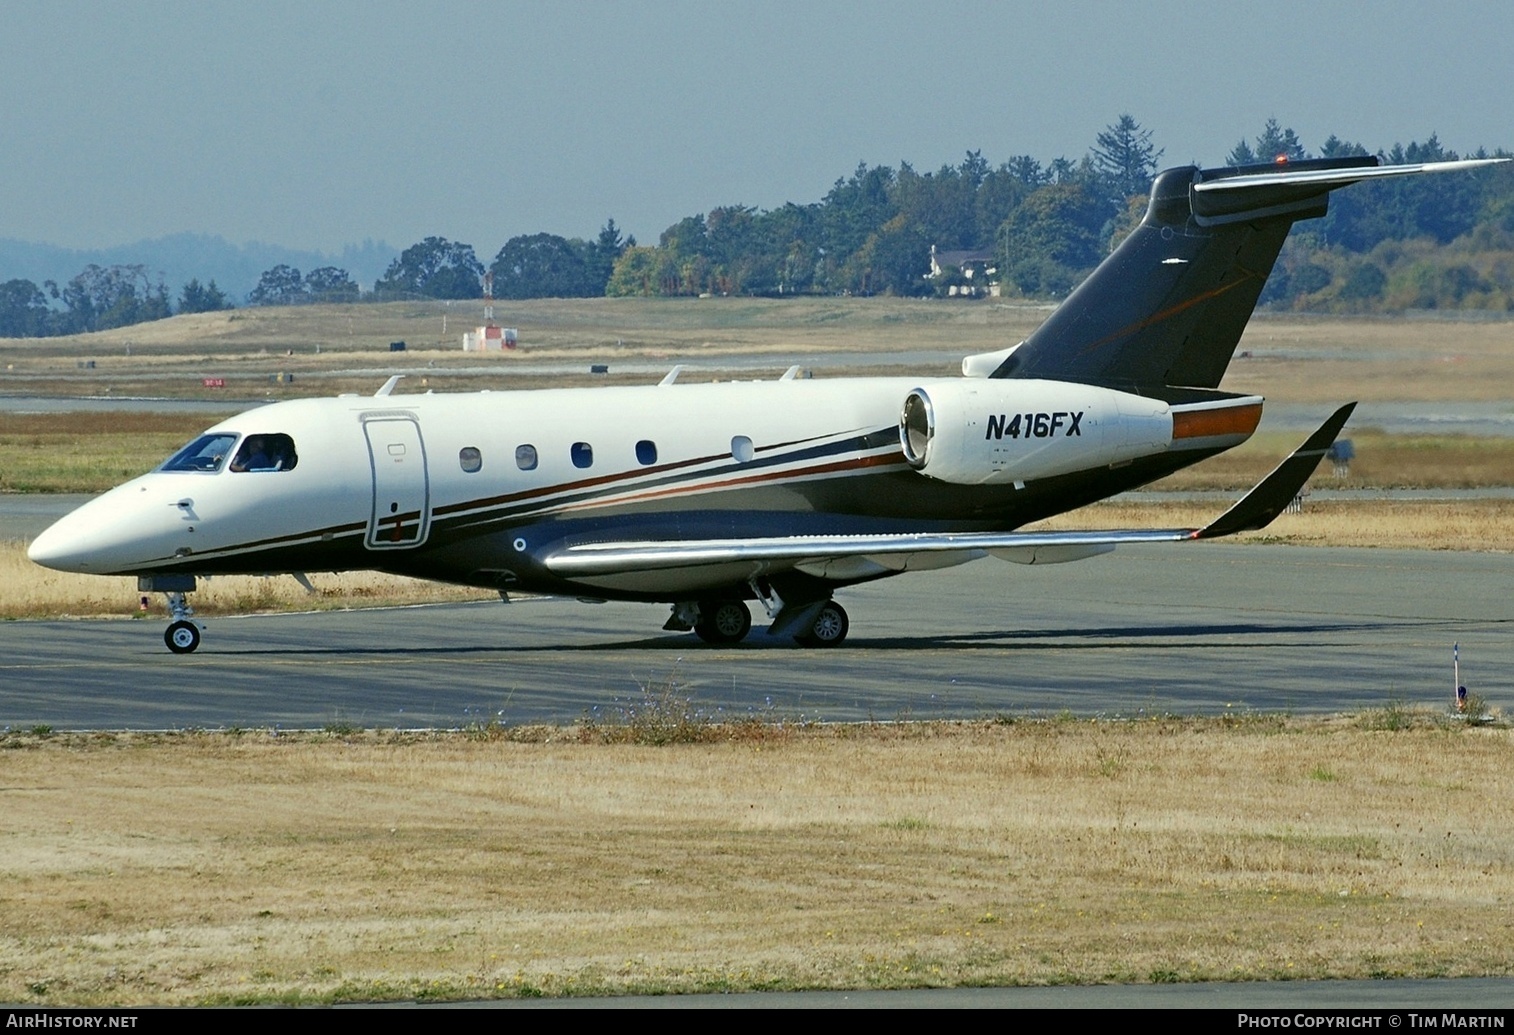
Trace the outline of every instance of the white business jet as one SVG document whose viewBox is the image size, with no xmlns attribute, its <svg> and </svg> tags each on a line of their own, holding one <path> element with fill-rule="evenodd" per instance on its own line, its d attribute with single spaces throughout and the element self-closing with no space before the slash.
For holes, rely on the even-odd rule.
<svg viewBox="0 0 1514 1035">
<path fill-rule="evenodd" d="M 62 571 L 138 576 L 141 590 L 166 593 L 172 616 L 164 641 L 175 654 L 195 651 L 203 633 L 186 600 L 198 576 L 372 569 L 491 589 L 670 604 L 666 630 L 691 630 L 708 643 L 733 643 L 749 634 L 753 600 L 771 617 L 768 632 L 807 646 L 835 646 L 846 638 L 849 619 L 833 593 L 848 585 L 990 557 L 1030 564 L 1078 561 L 1124 544 L 1197 540 L 1263 527 L 1294 498 L 1351 413 L 1345 405 L 1238 504 L 1202 529 L 1027 532 L 1019 527 L 1147 483 L 1246 441 L 1260 421 L 1263 399 L 1217 388 L 1293 221 L 1325 214 L 1330 190 L 1365 179 L 1479 167 L 1487 160 L 1382 168 L 1373 157 L 1211 170 L 1183 167 L 1158 175 L 1143 222 L 1031 336 L 1011 349 L 965 358 L 960 379 L 780 379 L 758 383 L 679 384 L 675 373 L 656 386 L 400 395 L 394 378 L 375 395 L 292 401 L 260 407 L 212 427 L 153 471 L 119 486 L 62 518 L 32 543 L 31 560 Z"/>
</svg>

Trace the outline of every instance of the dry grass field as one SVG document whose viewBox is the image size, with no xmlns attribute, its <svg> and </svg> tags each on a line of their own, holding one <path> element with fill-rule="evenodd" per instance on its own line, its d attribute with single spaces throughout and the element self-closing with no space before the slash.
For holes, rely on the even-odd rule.
<svg viewBox="0 0 1514 1035">
<path fill-rule="evenodd" d="M 612 743 L 604 728 L 482 729 L 447 736 L 390 733 L 114 735 L 11 734 L 2 738 L 5 806 L 0 824 L 0 999 L 14 1003 L 101 1004 L 280 1002 L 779 989 L 1510 974 L 1514 969 L 1511 731 L 1391 708 L 1347 719 L 1227 718 L 801 727 L 771 721 L 702 729 L 694 744 Z"/>
<path fill-rule="evenodd" d="M 481 302 L 424 302 L 261 309 L 191 315 L 105 332 L 59 339 L 0 339 L 0 373 L 6 394 L 125 395 L 258 399 L 375 390 L 388 369 L 407 369 L 440 391 L 527 385 L 620 381 L 615 364 L 632 358 L 658 361 L 772 354 L 774 373 L 807 357 L 850 352 L 860 363 L 845 370 L 819 363 L 816 377 L 868 371 L 926 376 L 955 374 L 963 355 L 1000 349 L 1026 337 L 1048 314 L 1050 306 L 877 298 L 769 299 L 544 299 L 498 304 L 499 321 L 520 329 L 521 349 L 504 356 L 463 355 L 460 333 L 482 321 Z M 1283 402 L 1334 405 L 1345 400 L 1507 400 L 1514 353 L 1514 322 L 1263 315 L 1249 325 L 1223 387 Z M 905 369 L 866 363 L 867 354 L 938 353 L 939 359 Z M 567 363 L 585 371 L 541 377 L 516 370 L 545 362 Z M 610 378 L 588 378 L 589 363 L 609 363 Z M 226 378 L 226 389 L 203 389 L 204 377 Z M 293 383 L 270 383 L 271 374 L 293 373 Z M 405 354 L 390 353 L 390 341 L 407 341 Z"/>
<path fill-rule="evenodd" d="M 152 469 L 207 427 L 223 419 L 209 414 L 171 414 L 147 412 L 0 413 L 0 492 L 33 493 L 98 493 Z"/>
<path fill-rule="evenodd" d="M 1471 489 L 1514 486 L 1514 438 L 1455 435 L 1428 435 L 1386 434 L 1378 430 L 1350 428 L 1346 433 L 1357 453 L 1345 477 L 1336 478 L 1329 462 L 1322 463 L 1308 485 L 1310 491 L 1325 489 Z M 1261 431 L 1241 446 L 1147 486 L 1154 491 L 1218 490 L 1244 493 L 1301 443 L 1302 433 Z"/>
</svg>

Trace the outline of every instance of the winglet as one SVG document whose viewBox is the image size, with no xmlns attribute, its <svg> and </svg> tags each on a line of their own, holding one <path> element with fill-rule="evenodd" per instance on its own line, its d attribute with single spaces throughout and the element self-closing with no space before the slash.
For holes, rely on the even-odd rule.
<svg viewBox="0 0 1514 1035">
<path fill-rule="evenodd" d="M 1193 539 L 1215 538 L 1263 528 L 1282 512 L 1302 488 L 1342 429 L 1355 407 L 1355 402 L 1342 406 L 1292 454 L 1219 518 L 1192 534 Z"/>
</svg>

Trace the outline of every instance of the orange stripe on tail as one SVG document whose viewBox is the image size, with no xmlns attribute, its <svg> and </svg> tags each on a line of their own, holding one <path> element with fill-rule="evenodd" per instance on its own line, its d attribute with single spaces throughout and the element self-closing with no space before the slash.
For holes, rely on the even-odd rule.
<svg viewBox="0 0 1514 1035">
<path fill-rule="evenodd" d="M 1249 403 L 1231 407 L 1196 410 L 1174 410 L 1172 414 L 1173 422 L 1172 439 L 1176 441 L 1183 439 L 1238 435 L 1248 437 L 1255 431 L 1261 419 L 1262 407 L 1261 403 Z"/>
</svg>

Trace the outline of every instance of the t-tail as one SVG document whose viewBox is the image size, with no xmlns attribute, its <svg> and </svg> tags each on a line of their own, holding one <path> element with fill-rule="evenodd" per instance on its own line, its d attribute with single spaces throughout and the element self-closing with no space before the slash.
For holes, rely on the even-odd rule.
<svg viewBox="0 0 1514 1035">
<path fill-rule="evenodd" d="M 1294 221 L 1326 215 L 1330 191 L 1364 179 L 1473 168 L 1497 163 L 1499 159 L 1388 166 L 1369 156 L 1202 170 L 1192 166 L 1165 170 L 1153 182 L 1148 210 L 1138 228 L 1076 289 L 1030 337 L 1013 349 L 989 376 L 996 378 L 1034 378 L 1094 384 L 1147 395 L 1170 395 L 1169 388 L 1217 389 Z"/>
</svg>

